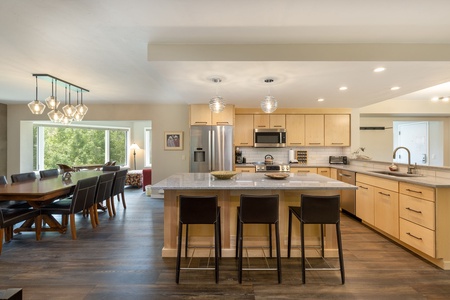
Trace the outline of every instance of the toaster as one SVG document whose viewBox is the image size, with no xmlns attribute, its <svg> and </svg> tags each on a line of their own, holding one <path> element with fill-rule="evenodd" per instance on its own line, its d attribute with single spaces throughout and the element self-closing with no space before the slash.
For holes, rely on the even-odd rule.
<svg viewBox="0 0 450 300">
<path fill-rule="evenodd" d="M 348 160 L 347 156 L 329 156 L 329 164 L 344 164 L 344 165 L 348 164 Z"/>
</svg>

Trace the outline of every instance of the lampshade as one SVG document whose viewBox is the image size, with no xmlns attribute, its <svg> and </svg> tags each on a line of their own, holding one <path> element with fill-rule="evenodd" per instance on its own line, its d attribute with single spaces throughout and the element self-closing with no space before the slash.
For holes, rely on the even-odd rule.
<svg viewBox="0 0 450 300">
<path fill-rule="evenodd" d="M 265 96 L 264 100 L 261 101 L 261 109 L 266 113 L 270 113 L 274 112 L 277 108 L 278 104 L 277 100 L 272 96 L 270 94 L 270 84 L 274 82 L 274 81 L 272 78 L 264 79 L 265 83 L 269 84 L 269 95 L 267 96 Z"/>
<path fill-rule="evenodd" d="M 48 113 L 48 116 L 51 121 L 56 123 L 61 122 L 62 118 L 63 120 L 64 115 L 63 113 L 56 109 L 52 110 Z"/>
<path fill-rule="evenodd" d="M 84 106 L 83 99 L 83 91 L 81 91 L 81 103 L 76 106 L 76 108 L 79 114 L 81 114 L 83 116 L 87 113 L 88 109 L 88 108 L 85 104 Z"/>
<path fill-rule="evenodd" d="M 50 109 L 54 109 L 59 107 L 60 101 L 57 100 L 54 96 L 54 81 L 52 78 L 52 95 L 46 98 L 45 103 L 46 101 L 47 107 Z"/>
<path fill-rule="evenodd" d="M 140 147 L 135 143 L 134 143 L 130 145 L 130 149 L 133 150 L 140 150 Z"/>
<path fill-rule="evenodd" d="M 210 79 L 215 83 L 216 83 L 216 96 L 212 98 L 209 102 L 209 106 L 210 110 L 214 113 L 219 113 L 223 111 L 226 105 L 225 102 L 222 97 L 218 95 L 219 93 L 218 94 L 219 84 L 223 81 L 219 78 L 214 78 Z"/>
<path fill-rule="evenodd" d="M 38 100 L 38 89 L 37 76 L 36 79 L 36 96 L 35 100 L 28 103 L 28 106 L 32 114 L 41 114 L 43 113 L 45 109 L 45 105 Z"/>
</svg>

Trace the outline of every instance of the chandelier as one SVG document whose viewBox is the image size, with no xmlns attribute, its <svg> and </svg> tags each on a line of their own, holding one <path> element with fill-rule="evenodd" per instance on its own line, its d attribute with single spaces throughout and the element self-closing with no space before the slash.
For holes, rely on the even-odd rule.
<svg viewBox="0 0 450 300">
<path fill-rule="evenodd" d="M 265 78 L 265 83 L 269 84 L 269 95 L 264 98 L 265 99 L 261 101 L 261 109 L 266 113 L 270 113 L 274 112 L 277 108 L 278 102 L 277 104 L 277 100 L 270 94 L 270 84 L 273 83 L 274 80 L 270 78 L 266 79 Z"/>
<path fill-rule="evenodd" d="M 218 86 L 219 84 L 222 80 L 219 78 L 213 78 L 211 80 L 218 85 L 216 85 L 216 96 L 212 98 L 209 102 L 209 106 L 210 110 L 214 113 L 219 113 L 223 111 L 226 105 L 222 97 L 218 95 Z"/>
<path fill-rule="evenodd" d="M 34 114 L 42 114 L 46 106 L 51 110 L 47 115 L 52 122 L 61 123 L 68 126 L 73 121 L 81 121 L 85 115 L 88 109 L 86 105 L 83 102 L 83 92 L 89 92 L 89 90 L 48 74 L 32 74 L 36 79 L 36 99 L 28 104 L 30 111 Z M 45 99 L 45 104 L 38 100 L 38 78 L 48 81 L 51 81 L 52 85 L 52 94 Z M 65 104 L 61 111 L 58 109 L 60 102 L 57 97 L 57 89 L 58 85 L 65 88 Z M 77 104 L 75 107 L 71 102 L 71 92 L 76 90 L 77 96 Z M 78 94 L 81 93 L 81 103 L 78 102 Z M 69 93 L 68 103 L 67 100 L 67 89 Z"/>
</svg>

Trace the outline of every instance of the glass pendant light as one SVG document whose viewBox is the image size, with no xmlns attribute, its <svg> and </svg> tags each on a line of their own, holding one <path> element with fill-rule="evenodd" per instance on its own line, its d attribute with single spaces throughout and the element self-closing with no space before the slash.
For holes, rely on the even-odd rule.
<svg viewBox="0 0 450 300">
<path fill-rule="evenodd" d="M 45 102 L 46 102 L 48 108 L 54 110 L 52 109 L 58 108 L 58 107 L 60 103 L 54 96 L 54 81 L 52 78 L 52 95 L 46 98 Z M 56 83 L 57 85 L 57 80 Z"/>
<path fill-rule="evenodd" d="M 74 118 L 74 121 L 82 121 L 82 120 L 84 116 L 84 115 L 81 114 L 78 110 L 77 108 L 76 111 L 76 112 L 73 118 Z M 77 90 L 77 106 L 75 107 L 78 107 L 79 103 L 78 93 L 79 93 Z"/>
<path fill-rule="evenodd" d="M 66 104 L 63 108 L 64 113 L 68 118 L 72 119 L 75 114 L 77 111 L 75 107 L 71 103 L 71 87 L 69 84 L 69 99 L 68 104 Z M 67 94 L 67 86 L 66 88 L 66 96 Z"/>
<path fill-rule="evenodd" d="M 277 100 L 274 97 L 270 95 L 270 85 L 269 87 L 269 95 L 264 98 L 265 99 L 261 101 L 261 109 L 266 113 L 270 113 L 274 112 L 277 108 L 278 102 L 277 104 Z M 265 82 L 268 84 L 274 83 L 272 82 L 275 80 L 268 78 L 270 79 L 265 79 Z"/>
<path fill-rule="evenodd" d="M 65 106 L 63 108 L 64 113 L 62 118 L 60 121 L 62 124 L 67 125 L 71 124 L 72 120 L 72 116 L 69 116 L 71 115 L 65 113 L 66 109 L 69 113 L 73 112 L 70 110 L 69 104 L 67 104 L 67 86 L 65 86 L 65 97 L 64 102 Z"/>
<path fill-rule="evenodd" d="M 209 102 L 209 106 L 210 110 L 214 113 L 219 113 L 223 111 L 225 107 L 225 103 L 222 97 L 218 95 L 218 86 L 219 84 L 222 80 L 219 78 L 214 78 L 211 80 L 217 84 L 216 89 L 216 96 L 212 98 Z"/>
<path fill-rule="evenodd" d="M 38 87 L 37 76 L 36 78 L 36 100 L 33 101 L 28 104 L 28 106 L 32 114 L 41 114 L 43 113 L 45 109 L 45 105 L 41 102 L 38 99 Z"/>
<path fill-rule="evenodd" d="M 79 114 L 80 113 L 84 117 L 88 110 L 88 107 L 87 106 L 83 104 L 83 90 L 81 90 L 81 100 L 80 104 L 77 105 L 76 108 Z"/>
<path fill-rule="evenodd" d="M 53 122 L 58 123 L 61 121 L 64 116 L 64 114 L 58 110 L 56 105 L 55 108 L 48 113 L 48 115 L 49 119 Z M 55 99 L 58 104 L 59 102 L 57 99 L 57 84 L 55 84 Z"/>
</svg>

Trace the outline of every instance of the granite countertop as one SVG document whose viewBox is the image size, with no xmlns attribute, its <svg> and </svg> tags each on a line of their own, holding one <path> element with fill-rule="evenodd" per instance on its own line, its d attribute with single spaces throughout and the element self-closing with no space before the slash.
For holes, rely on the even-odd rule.
<svg viewBox="0 0 450 300">
<path fill-rule="evenodd" d="M 208 173 L 182 173 L 175 174 L 153 185 L 151 188 L 171 190 L 205 189 L 210 190 L 219 190 L 223 189 L 232 190 L 269 190 L 273 189 L 284 190 L 314 189 L 323 190 L 350 189 L 357 189 L 356 186 L 316 174 L 298 174 L 290 173 L 286 179 L 273 179 L 269 178 L 262 173 L 240 173 L 236 175 L 231 179 L 227 180 L 221 180 L 217 179 Z"/>
</svg>

